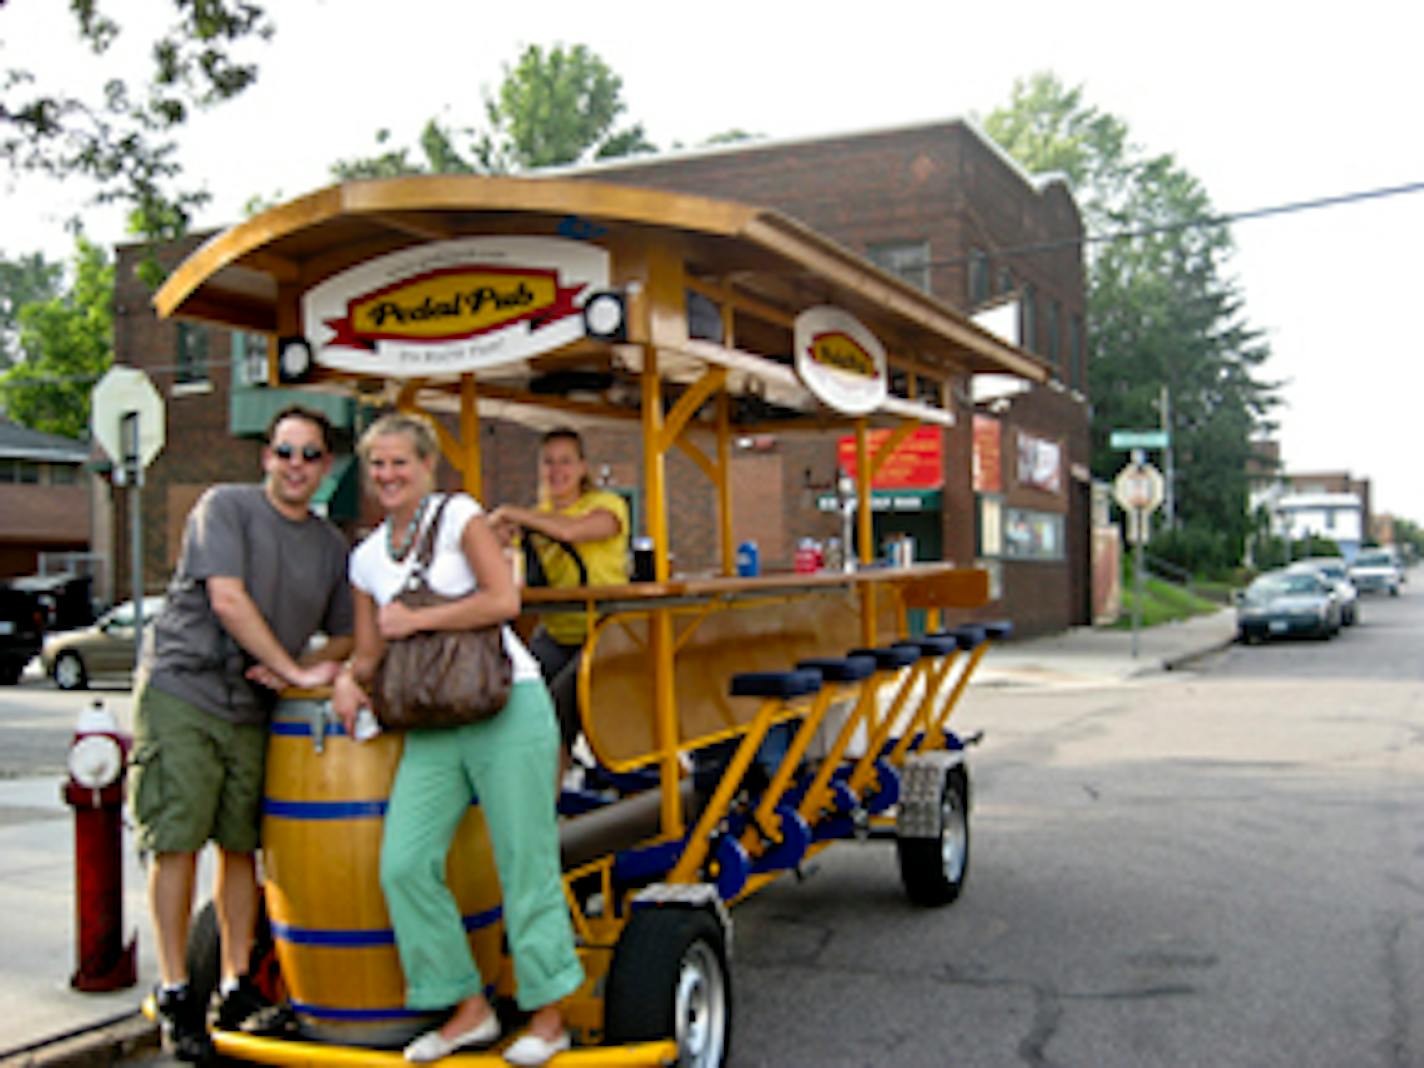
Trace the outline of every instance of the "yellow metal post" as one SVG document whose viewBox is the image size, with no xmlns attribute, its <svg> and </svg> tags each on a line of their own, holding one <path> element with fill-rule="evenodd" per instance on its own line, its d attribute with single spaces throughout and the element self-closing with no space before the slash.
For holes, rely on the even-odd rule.
<svg viewBox="0 0 1424 1068">
<path fill-rule="evenodd" d="M 661 825 L 664 836 L 679 837 L 684 832 L 679 787 L 681 771 L 678 753 L 679 733 L 674 681 L 675 640 L 671 612 L 666 609 L 656 609 L 649 616 L 649 645 L 654 693 L 655 737 L 658 745 L 661 792 Z M 644 347 L 641 389 L 647 534 L 654 542 L 654 581 L 665 582 L 669 579 L 667 496 L 665 454 L 660 444 L 663 440 L 663 411 L 656 349 L 648 344 Z"/>
<path fill-rule="evenodd" d="M 482 469 L 477 400 L 476 381 L 474 375 L 468 373 L 461 376 L 460 433 L 464 459 L 463 472 L 464 490 L 477 500 L 482 501 Z"/>
<path fill-rule="evenodd" d="M 722 575 L 729 576 L 735 575 L 735 548 L 733 544 L 733 520 L 732 513 L 730 451 L 731 431 L 729 395 L 725 387 L 716 396 L 717 465 L 721 476 L 717 482 L 719 535 Z"/>
</svg>

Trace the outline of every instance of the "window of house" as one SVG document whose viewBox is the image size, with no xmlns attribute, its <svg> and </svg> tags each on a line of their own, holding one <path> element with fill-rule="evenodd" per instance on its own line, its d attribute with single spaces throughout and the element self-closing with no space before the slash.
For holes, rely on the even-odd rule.
<svg viewBox="0 0 1424 1068">
<path fill-rule="evenodd" d="M 1001 294 L 1012 292 L 1017 284 L 1012 270 L 1006 266 L 999 271 L 998 286 L 998 293 Z"/>
<path fill-rule="evenodd" d="M 40 480 L 40 465 L 34 461 L 19 459 L 0 459 L 0 483 L 11 483 L 38 484 Z"/>
<path fill-rule="evenodd" d="M 1039 352 L 1038 338 L 1037 305 L 1036 287 L 1031 284 L 1025 284 L 1022 291 L 1020 334 L 1022 347 L 1033 353 Z"/>
<path fill-rule="evenodd" d="M 926 292 L 930 291 L 930 253 L 928 241 L 914 241 L 890 242 L 869 245 L 866 256 L 876 265 L 900 278 L 904 281 Z"/>
<path fill-rule="evenodd" d="M 267 385 L 268 376 L 267 355 L 268 345 L 266 336 L 260 333 L 234 332 L 231 336 L 233 386 L 239 388 Z"/>
<path fill-rule="evenodd" d="M 1061 366 L 1062 356 L 1061 347 L 1061 330 L 1062 308 L 1061 302 L 1055 300 L 1050 303 L 1047 326 L 1047 355 L 1050 361 L 1056 366 Z"/>
<path fill-rule="evenodd" d="M 980 249 L 970 249 L 968 265 L 968 295 L 971 305 L 977 305 L 987 300 L 991 294 L 991 270 L 988 255 Z"/>
<path fill-rule="evenodd" d="M 1082 389 L 1085 383 L 1083 320 L 1080 315 L 1072 315 L 1069 330 L 1069 385 Z"/>
<path fill-rule="evenodd" d="M 189 385 L 209 382 L 208 360 L 209 350 L 209 333 L 206 327 L 198 324 L 179 323 L 177 333 L 177 353 L 175 382 L 180 385 Z"/>
<path fill-rule="evenodd" d="M 71 485 L 78 482 L 78 466 L 68 464 L 50 464 L 49 469 L 49 480 L 51 484 L 60 485 Z"/>
</svg>

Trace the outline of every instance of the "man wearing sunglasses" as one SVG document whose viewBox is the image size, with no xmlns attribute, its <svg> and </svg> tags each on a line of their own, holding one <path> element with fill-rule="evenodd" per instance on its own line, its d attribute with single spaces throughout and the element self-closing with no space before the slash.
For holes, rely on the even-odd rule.
<svg viewBox="0 0 1424 1068">
<path fill-rule="evenodd" d="M 226 1030 L 240 1029 L 267 1005 L 246 975 L 258 911 L 256 867 L 268 718 L 278 689 L 327 685 L 350 650 L 353 622 L 345 540 L 336 528 L 309 510 L 311 500 L 331 466 L 332 433 L 323 414 L 295 406 L 274 417 L 261 455 L 265 479 L 260 485 L 217 485 L 204 492 L 187 517 L 180 554 L 163 609 L 147 635 L 139 681 L 130 795 L 141 851 L 153 854 L 148 886 L 161 982 L 156 997 L 165 1046 L 181 1061 L 206 1061 L 212 1054 L 207 1021 Z M 198 854 L 209 839 L 216 844 L 218 860 L 214 896 L 222 943 L 222 981 L 210 1008 L 188 991 L 186 952 Z M 310 639 L 320 631 L 329 639 L 317 652 L 303 655 Z"/>
</svg>

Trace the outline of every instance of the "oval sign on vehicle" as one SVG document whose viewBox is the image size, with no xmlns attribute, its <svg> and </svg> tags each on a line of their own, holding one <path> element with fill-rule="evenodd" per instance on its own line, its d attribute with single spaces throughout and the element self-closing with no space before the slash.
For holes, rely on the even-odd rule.
<svg viewBox="0 0 1424 1068">
<path fill-rule="evenodd" d="M 794 337 L 796 371 L 803 382 L 823 403 L 836 410 L 849 414 L 866 414 L 883 404 L 888 392 L 885 351 L 878 339 L 860 322 L 844 310 L 831 306 L 816 306 L 800 313 L 795 322 Z"/>
</svg>

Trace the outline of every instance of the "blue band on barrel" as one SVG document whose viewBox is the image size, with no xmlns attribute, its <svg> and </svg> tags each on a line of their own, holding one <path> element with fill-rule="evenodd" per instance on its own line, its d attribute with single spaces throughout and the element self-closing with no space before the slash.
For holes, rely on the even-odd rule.
<svg viewBox="0 0 1424 1068">
<path fill-rule="evenodd" d="M 385 1008 L 367 1008 L 363 1009 L 343 1008 L 315 1004 L 292 999 L 291 1006 L 297 1013 L 327 1020 L 338 1021 L 376 1021 L 394 1019 L 414 1018 L 429 1015 L 428 1010 L 417 1010 L 396 1006 Z"/>
<path fill-rule="evenodd" d="M 333 801 L 292 801 L 268 798 L 264 798 L 262 807 L 264 815 L 297 820 L 329 820 L 381 818 L 385 816 L 388 802 L 383 800 Z"/>
<path fill-rule="evenodd" d="M 367 948 L 394 944 L 394 933 L 391 928 L 368 929 L 330 929 L 298 927 L 273 921 L 270 926 L 274 938 L 292 944 L 352 948 Z M 468 932 L 473 932 L 489 926 L 501 919 L 502 911 L 499 907 L 462 917 L 463 928 Z"/>
<path fill-rule="evenodd" d="M 305 720 L 299 720 L 276 718 L 269 724 L 270 732 L 277 735 L 286 736 L 312 736 L 312 724 Z M 323 732 L 328 735 L 345 735 L 343 723 L 337 720 L 327 723 Z"/>
</svg>

